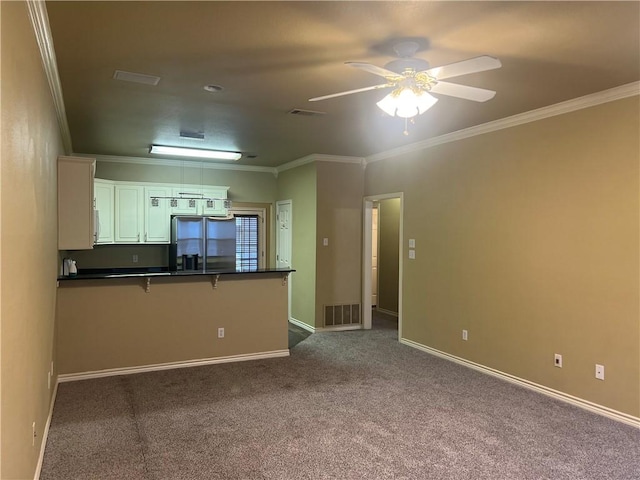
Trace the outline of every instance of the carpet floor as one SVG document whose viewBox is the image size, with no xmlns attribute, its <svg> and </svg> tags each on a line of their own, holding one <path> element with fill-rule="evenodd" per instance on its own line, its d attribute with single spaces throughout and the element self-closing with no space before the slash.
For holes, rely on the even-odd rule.
<svg viewBox="0 0 640 480">
<path fill-rule="evenodd" d="M 64 383 L 59 385 L 40 478 L 44 480 L 97 479 L 309 479 L 555 479 L 640 479 L 640 434 L 639 430 L 400 344 L 393 319 L 377 316 L 374 330 L 311 334 L 294 345 L 290 357 L 197 367 Z"/>
</svg>

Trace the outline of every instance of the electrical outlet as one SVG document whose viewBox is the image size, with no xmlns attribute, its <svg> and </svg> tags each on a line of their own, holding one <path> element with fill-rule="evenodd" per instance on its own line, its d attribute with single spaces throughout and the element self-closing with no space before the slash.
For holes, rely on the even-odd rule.
<svg viewBox="0 0 640 480">
<path fill-rule="evenodd" d="M 600 380 L 604 380 L 605 371 L 605 367 L 602 365 L 596 364 L 595 367 L 595 377 Z"/>
<path fill-rule="evenodd" d="M 469 340 L 468 339 L 468 331 L 466 330 L 462 330 L 462 339 L 465 341 Z"/>
<path fill-rule="evenodd" d="M 138 255 L 134 254 L 133 256 L 132 254 L 132 262 L 134 263 L 138 263 Z"/>
<path fill-rule="evenodd" d="M 225 329 L 223 328 L 218 328 L 218 338 L 224 338 L 225 334 Z"/>
<path fill-rule="evenodd" d="M 409 259 L 413 259 L 417 258 L 415 256 L 415 250 L 411 249 L 408 252 Z"/>
<path fill-rule="evenodd" d="M 35 420 L 32 424 L 32 446 L 35 446 L 36 432 L 36 424 Z"/>
<path fill-rule="evenodd" d="M 562 355 L 560 354 L 554 354 L 554 366 L 560 368 L 562 368 Z"/>
</svg>

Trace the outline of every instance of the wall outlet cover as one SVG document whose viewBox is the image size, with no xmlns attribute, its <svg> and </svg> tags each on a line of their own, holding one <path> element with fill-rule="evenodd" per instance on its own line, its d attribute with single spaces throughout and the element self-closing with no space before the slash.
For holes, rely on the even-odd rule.
<svg viewBox="0 0 640 480">
<path fill-rule="evenodd" d="M 554 354 L 554 366 L 560 368 L 562 368 L 562 355 L 558 354 Z"/>
</svg>

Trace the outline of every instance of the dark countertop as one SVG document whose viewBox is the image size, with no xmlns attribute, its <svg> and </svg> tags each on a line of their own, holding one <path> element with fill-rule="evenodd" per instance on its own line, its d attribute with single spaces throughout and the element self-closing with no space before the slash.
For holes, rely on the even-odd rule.
<svg viewBox="0 0 640 480">
<path fill-rule="evenodd" d="M 78 274 L 74 276 L 58 276 L 59 281 L 100 279 L 123 278 L 167 277 L 204 276 L 231 275 L 248 275 L 278 273 L 289 274 L 296 270 L 283 268 L 263 268 L 244 271 L 228 270 L 169 271 L 163 268 L 132 269 L 126 268 L 119 269 L 114 267 L 113 269 L 94 269 L 80 270 Z"/>
</svg>

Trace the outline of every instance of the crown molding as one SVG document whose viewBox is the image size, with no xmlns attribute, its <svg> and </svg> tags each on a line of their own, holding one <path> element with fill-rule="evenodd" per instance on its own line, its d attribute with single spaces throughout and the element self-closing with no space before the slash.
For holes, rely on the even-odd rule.
<svg viewBox="0 0 640 480">
<path fill-rule="evenodd" d="M 199 168 L 222 170 L 245 171 L 253 172 L 268 173 L 276 176 L 276 169 L 272 167 L 268 167 L 215 163 L 204 161 L 169 159 L 117 156 L 74 153 L 75 156 L 93 158 L 100 162 L 124 163 L 131 164 L 178 167 Z"/>
<path fill-rule="evenodd" d="M 376 154 L 366 157 L 367 164 L 393 157 L 426 149 L 439 145 L 464 139 L 556 116 L 614 101 L 638 95 L 640 94 L 640 82 L 634 82 L 628 84 L 545 107 L 457 131 Z"/>
<path fill-rule="evenodd" d="M 366 161 L 364 157 L 341 156 L 321 154 L 312 154 L 276 167 L 277 174 L 278 173 L 315 162 L 330 162 L 366 165 Z"/>
<path fill-rule="evenodd" d="M 57 118 L 65 154 L 69 155 L 72 151 L 72 141 L 67 119 L 61 84 L 57 67 L 57 62 L 45 2 L 42 0 L 26 0 L 29 16 L 35 35 L 37 44 L 39 49 L 44 70 L 51 93 Z"/>
</svg>

